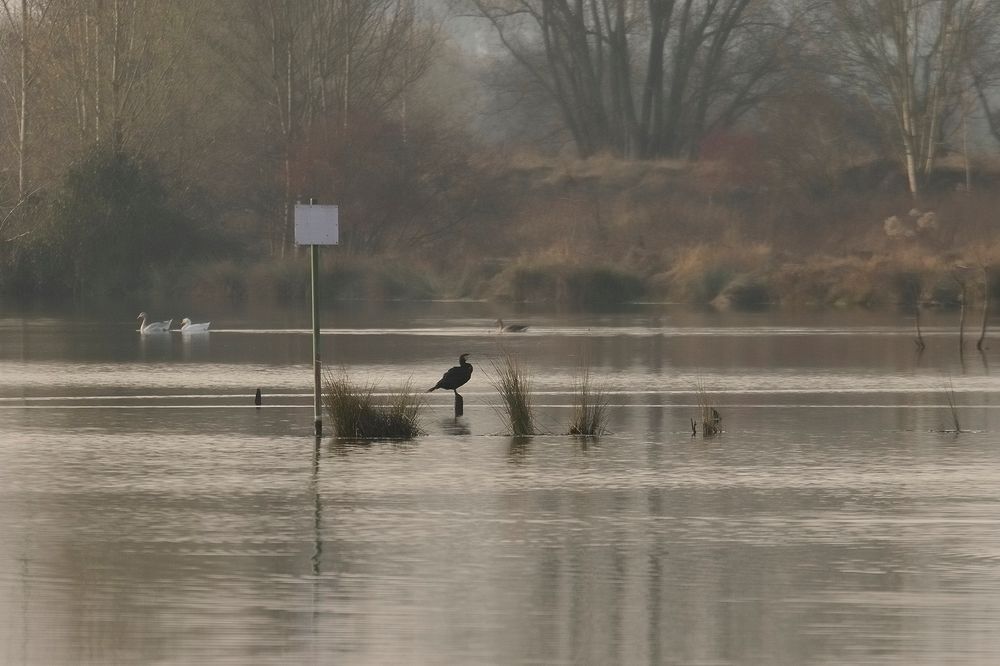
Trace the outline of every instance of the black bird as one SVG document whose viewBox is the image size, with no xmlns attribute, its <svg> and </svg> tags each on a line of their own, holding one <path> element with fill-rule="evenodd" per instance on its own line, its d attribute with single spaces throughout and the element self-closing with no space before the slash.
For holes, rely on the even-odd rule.
<svg viewBox="0 0 1000 666">
<path fill-rule="evenodd" d="M 259 407 L 262 403 L 262 398 L 261 389 L 257 387 L 254 400 L 254 404 Z"/>
<path fill-rule="evenodd" d="M 497 319 L 498 328 L 500 333 L 507 332 L 514 333 L 519 332 L 523 332 L 528 329 L 528 325 L 518 324 L 511 324 L 505 325 L 502 319 Z"/>
<path fill-rule="evenodd" d="M 453 390 L 458 397 L 457 389 L 467 383 L 471 377 L 473 370 L 472 364 L 468 363 L 465 359 L 470 355 L 464 352 L 459 359 L 459 366 L 453 367 L 446 371 L 436 385 L 426 392 L 431 392 L 437 389 L 444 389 Z"/>
</svg>

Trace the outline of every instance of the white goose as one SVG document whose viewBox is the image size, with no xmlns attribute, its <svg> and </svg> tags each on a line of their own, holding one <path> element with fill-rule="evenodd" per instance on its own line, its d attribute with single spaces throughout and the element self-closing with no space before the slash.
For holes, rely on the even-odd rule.
<svg viewBox="0 0 1000 666">
<path fill-rule="evenodd" d="M 205 333 L 209 332 L 210 322 L 196 323 L 192 323 L 188 317 L 181 320 L 181 326 L 180 331 L 182 334 Z"/>
<path fill-rule="evenodd" d="M 528 329 L 528 325 L 522 324 L 507 324 L 505 325 L 502 319 L 497 319 L 496 321 L 498 328 L 498 332 L 503 333 L 514 333 L 523 332 Z"/>
<path fill-rule="evenodd" d="M 147 315 L 145 312 L 141 312 L 137 317 L 140 321 L 139 328 L 140 334 L 161 333 L 168 332 L 173 319 L 164 321 L 147 323 Z"/>
</svg>

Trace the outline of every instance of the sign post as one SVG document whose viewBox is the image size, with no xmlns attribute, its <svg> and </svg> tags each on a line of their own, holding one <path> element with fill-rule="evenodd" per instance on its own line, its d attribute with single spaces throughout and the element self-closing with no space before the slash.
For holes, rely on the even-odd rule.
<svg viewBox="0 0 1000 666">
<path fill-rule="evenodd" d="M 323 245 L 337 245 L 339 241 L 339 230 L 338 207 L 334 205 L 317 205 L 315 199 L 310 199 L 310 204 L 296 204 L 294 217 L 295 227 L 295 244 L 310 246 L 311 279 L 311 304 L 313 335 L 312 340 L 314 387 L 314 431 L 316 437 L 322 437 L 321 365 L 320 325 L 319 312 L 319 248 Z"/>
</svg>

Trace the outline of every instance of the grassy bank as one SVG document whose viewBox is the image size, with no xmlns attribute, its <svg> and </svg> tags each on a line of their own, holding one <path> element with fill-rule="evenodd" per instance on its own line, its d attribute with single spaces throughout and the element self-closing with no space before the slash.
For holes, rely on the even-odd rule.
<svg viewBox="0 0 1000 666">
<path fill-rule="evenodd" d="M 875 181 L 848 182 L 819 194 L 790 189 L 761 170 L 758 179 L 731 178 L 719 164 L 663 162 L 640 164 L 602 158 L 583 161 L 555 162 L 512 158 L 495 171 L 492 187 L 504 203 L 448 237 L 447 241 L 419 252 L 398 252 L 375 257 L 335 257 L 323 270 L 330 297 L 375 299 L 470 298 L 518 302 L 547 302 L 579 307 L 595 307 L 638 300 L 713 304 L 720 307 L 748 307 L 762 304 L 868 306 L 958 303 L 957 265 L 970 267 L 968 299 L 980 299 L 983 267 L 994 281 L 1000 273 L 1000 229 L 992 223 L 992 213 L 1000 204 L 1000 190 L 982 167 L 980 188 L 970 193 L 943 186 L 927 191 L 918 208 L 904 191 L 887 191 Z M 257 267 L 248 274 L 251 289 L 263 289 L 278 297 L 305 296 L 306 261 L 293 270 L 270 264 Z M 1000 282 L 989 291 L 1000 295 Z"/>
<path fill-rule="evenodd" d="M 714 247 L 696 245 L 676 251 L 672 260 L 663 264 L 663 270 L 628 270 L 608 265 L 523 259 L 476 275 L 453 276 L 449 271 L 396 259 L 334 257 L 325 262 L 319 276 L 323 300 L 420 300 L 450 298 L 467 298 L 515 302 L 546 302 L 585 308 L 641 301 L 711 304 L 720 307 L 750 307 L 768 304 L 858 306 L 913 305 L 918 302 L 948 307 L 958 305 L 960 289 L 957 271 L 967 276 L 969 301 L 981 300 L 983 267 L 988 271 L 992 297 L 1000 293 L 1000 251 L 941 254 L 925 248 L 841 255 L 822 253 L 805 256 L 790 256 L 762 243 L 751 243 L 744 246 Z M 176 277 L 166 273 L 153 281 L 152 294 L 191 294 L 207 304 L 239 304 L 251 299 L 268 302 L 305 302 L 309 297 L 309 265 L 305 259 L 241 264 L 225 260 L 185 271 Z"/>
<path fill-rule="evenodd" d="M 831 305 L 956 304 L 964 279 L 969 301 L 981 300 L 983 274 L 992 282 L 989 294 L 1000 295 L 1000 228 L 991 223 L 993 212 L 1000 204 L 1000 179 L 983 166 L 974 192 L 943 186 L 929 189 L 918 206 L 899 188 L 888 190 L 875 179 L 847 180 L 820 192 L 803 192 L 769 176 L 766 167 L 734 177 L 721 164 L 673 162 L 633 163 L 605 158 L 562 162 L 510 157 L 490 170 L 492 202 L 445 235 L 431 236 L 417 245 L 386 244 L 376 253 L 351 249 L 351 215 L 344 216 L 344 246 L 323 251 L 321 286 L 323 300 L 409 300 L 465 298 L 518 302 L 546 302 L 585 308 L 639 301 L 710 303 L 720 307 L 750 307 L 764 304 Z M 142 299 L 188 295 L 206 303 L 305 302 L 309 293 L 309 263 L 304 250 L 285 259 L 234 257 L 239 252 L 230 248 L 214 258 L 202 256 L 188 264 L 178 259 L 148 268 L 124 290 Z M 0 286 L 10 293 L 30 292 L 31 271 L 0 276 Z"/>
</svg>

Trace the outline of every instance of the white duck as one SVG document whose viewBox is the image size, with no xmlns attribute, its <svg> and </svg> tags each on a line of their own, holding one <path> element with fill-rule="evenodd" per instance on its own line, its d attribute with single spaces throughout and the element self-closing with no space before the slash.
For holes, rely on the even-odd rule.
<svg viewBox="0 0 1000 666">
<path fill-rule="evenodd" d="M 209 332 L 210 322 L 196 323 L 192 323 L 188 317 L 181 320 L 181 326 L 180 331 L 182 334 L 205 333 Z"/>
<path fill-rule="evenodd" d="M 164 321 L 147 323 L 147 315 L 145 312 L 141 312 L 137 317 L 140 321 L 139 328 L 140 334 L 161 333 L 168 332 L 173 319 Z"/>
</svg>

